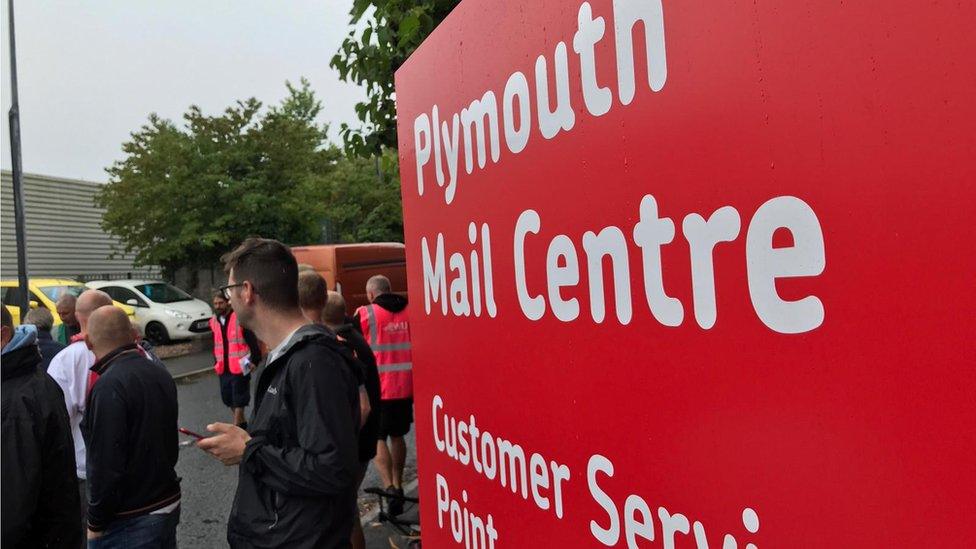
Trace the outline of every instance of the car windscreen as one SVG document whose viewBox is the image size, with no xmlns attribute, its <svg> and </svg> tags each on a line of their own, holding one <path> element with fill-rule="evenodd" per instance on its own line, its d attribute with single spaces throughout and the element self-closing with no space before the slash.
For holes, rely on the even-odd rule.
<svg viewBox="0 0 976 549">
<path fill-rule="evenodd" d="M 194 298 L 185 292 L 174 286 L 164 283 L 148 283 L 134 286 L 136 289 L 150 300 L 157 303 L 168 303 L 193 300 Z"/>
<path fill-rule="evenodd" d="M 64 295 L 69 294 L 77 297 L 88 288 L 80 284 L 78 285 L 63 285 L 43 286 L 39 288 L 46 297 L 55 302 Z"/>
</svg>

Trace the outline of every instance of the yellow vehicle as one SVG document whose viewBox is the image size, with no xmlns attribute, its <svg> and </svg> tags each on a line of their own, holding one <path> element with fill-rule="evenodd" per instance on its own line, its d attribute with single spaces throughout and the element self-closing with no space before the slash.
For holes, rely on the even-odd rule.
<svg viewBox="0 0 976 549">
<path fill-rule="evenodd" d="M 56 301 L 65 294 L 79 295 L 88 288 L 83 284 L 74 280 L 62 279 L 32 279 L 28 280 L 30 308 L 44 307 L 50 310 L 54 318 L 55 326 L 62 323 L 56 309 Z M 20 307 L 16 304 L 21 302 L 18 280 L 0 280 L 0 299 L 11 313 L 15 326 L 20 324 L 21 314 Z M 134 316 L 135 311 L 133 307 L 117 302 L 113 302 L 115 306 L 123 309 L 130 318 Z"/>
</svg>

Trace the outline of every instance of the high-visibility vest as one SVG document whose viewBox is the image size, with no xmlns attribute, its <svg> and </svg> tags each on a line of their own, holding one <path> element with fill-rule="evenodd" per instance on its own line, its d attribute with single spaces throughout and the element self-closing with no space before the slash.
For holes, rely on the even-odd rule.
<svg viewBox="0 0 976 549">
<path fill-rule="evenodd" d="M 394 313 L 374 304 L 357 308 L 356 313 L 361 325 L 363 333 L 375 356 L 381 384 L 381 400 L 387 400 L 409 398 L 413 397 L 412 374 L 412 359 L 408 316 L 405 310 Z"/>
<path fill-rule="evenodd" d="M 228 357 L 229 361 L 229 370 L 231 374 L 239 375 L 243 373 L 241 366 L 241 359 L 249 355 L 250 350 L 243 336 L 243 332 L 237 320 L 236 313 L 232 312 L 227 321 L 226 334 L 229 347 Z M 209 321 L 214 339 L 215 372 L 219 375 L 224 372 L 224 342 L 222 338 L 221 325 L 215 314 Z"/>
</svg>

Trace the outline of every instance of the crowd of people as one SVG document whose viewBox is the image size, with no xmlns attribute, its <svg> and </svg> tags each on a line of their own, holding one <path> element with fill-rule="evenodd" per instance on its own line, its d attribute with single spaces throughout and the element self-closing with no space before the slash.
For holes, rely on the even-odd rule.
<svg viewBox="0 0 976 549">
<path fill-rule="evenodd" d="M 274 240 L 250 238 L 223 258 L 228 281 L 213 297 L 214 362 L 223 403 L 230 409 L 231 423 L 215 422 L 207 426 L 208 436 L 197 435 L 196 446 L 227 466 L 239 467 L 238 483 L 227 525 L 227 541 L 231 547 L 365 547 L 356 496 L 371 461 L 392 497 L 391 512 L 397 514 L 406 454 L 405 436 L 412 422 L 412 368 L 406 298 L 392 292 L 388 278 L 374 275 L 365 287 L 369 303 L 347 317 L 344 297 L 327 289 L 326 281 L 315 270 L 300 268 L 288 247 Z M 62 321 L 56 328 L 50 311 L 38 308 L 27 313 L 24 324 L 15 328 L 9 311 L 1 305 L 3 432 L 2 546 L 6 547 L 175 547 L 182 497 L 176 466 L 179 456 L 178 404 L 175 381 L 120 308 L 104 292 L 89 289 L 76 298 L 64 297 L 56 305 Z"/>
</svg>

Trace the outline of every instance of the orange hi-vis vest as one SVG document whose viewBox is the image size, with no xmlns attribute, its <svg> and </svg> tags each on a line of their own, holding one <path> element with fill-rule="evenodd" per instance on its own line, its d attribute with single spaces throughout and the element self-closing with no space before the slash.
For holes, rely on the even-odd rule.
<svg viewBox="0 0 976 549">
<path fill-rule="evenodd" d="M 226 334 L 229 347 L 228 357 L 229 361 L 229 370 L 231 374 L 241 375 L 243 371 L 241 365 L 241 359 L 249 355 L 250 351 L 244 338 L 242 329 L 237 321 L 236 313 L 231 312 L 227 321 Z M 215 314 L 209 322 L 214 338 L 215 371 L 219 375 L 224 372 L 224 343 L 222 337 L 221 326 Z"/>
<path fill-rule="evenodd" d="M 412 359 L 408 316 L 405 310 L 394 313 L 374 304 L 370 304 L 357 309 L 356 313 L 361 325 L 363 333 L 375 356 L 380 379 L 382 400 L 413 398 L 412 374 Z"/>
</svg>

